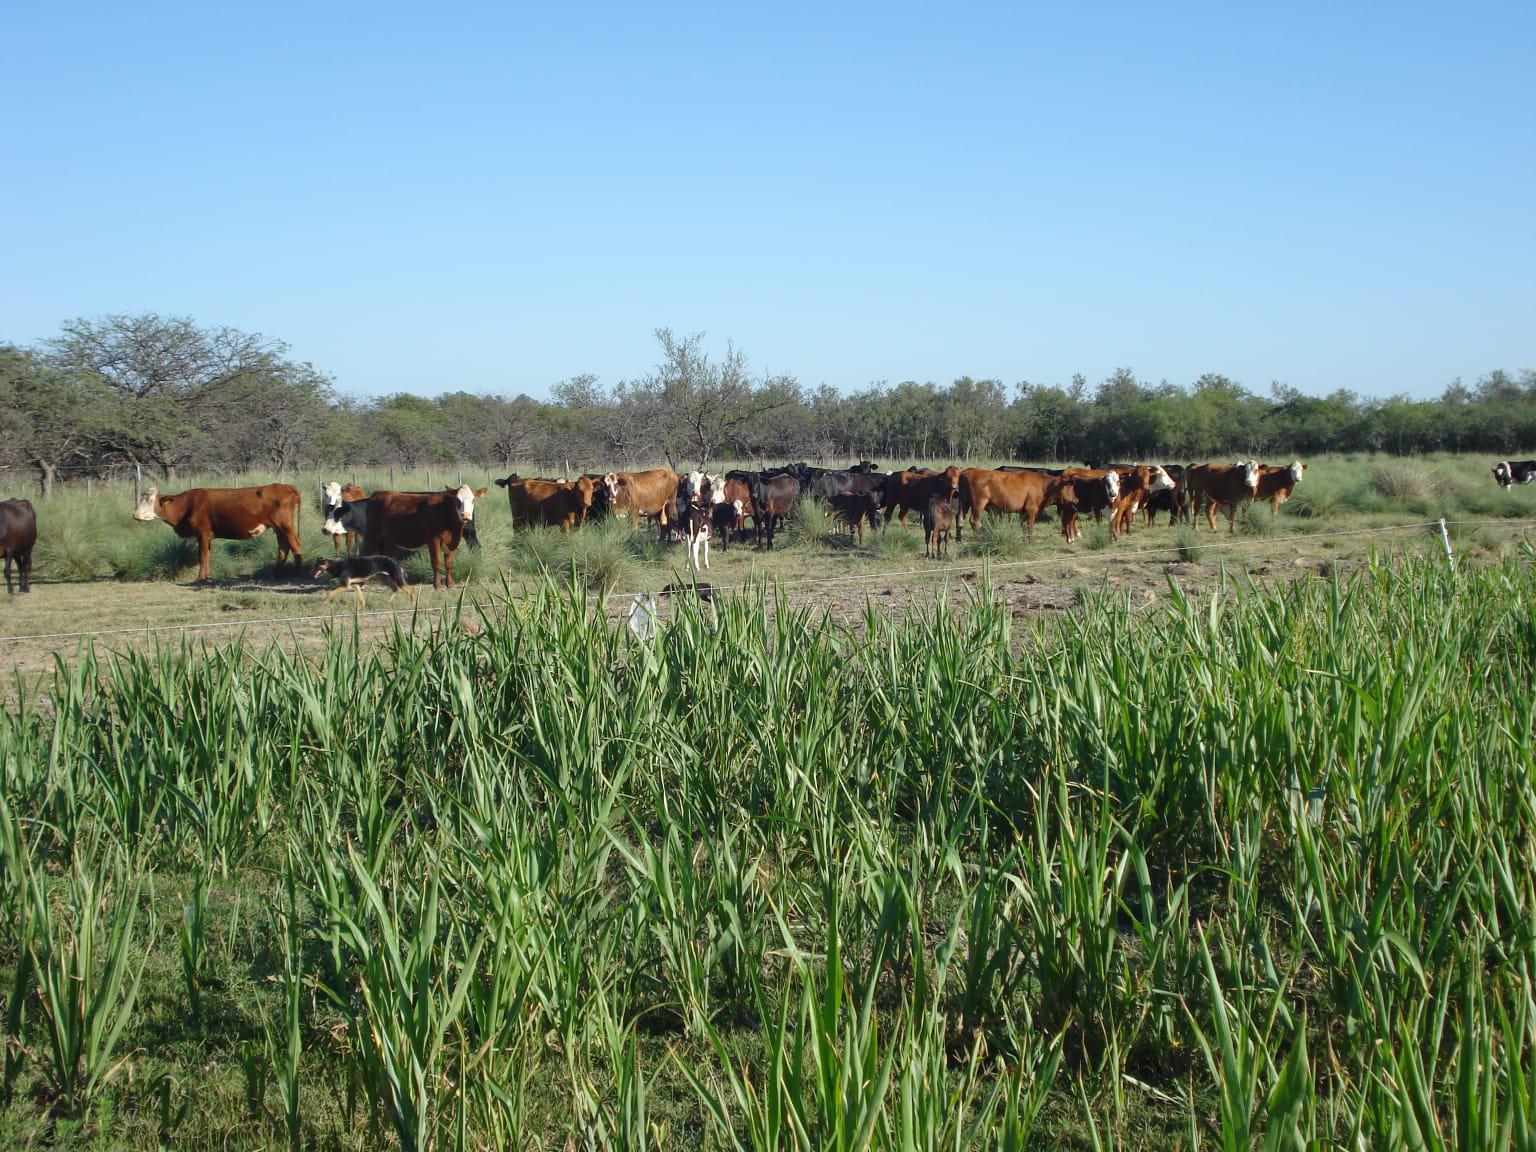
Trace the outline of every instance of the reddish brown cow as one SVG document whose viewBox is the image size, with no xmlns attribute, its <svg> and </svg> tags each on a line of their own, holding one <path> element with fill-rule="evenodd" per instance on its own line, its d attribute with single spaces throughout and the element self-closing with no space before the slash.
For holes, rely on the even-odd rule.
<svg viewBox="0 0 1536 1152">
<path fill-rule="evenodd" d="M 1024 530 L 1031 533 L 1036 520 L 1045 508 L 1061 502 L 1064 488 L 1062 477 L 1030 471 L 1003 472 L 991 469 L 968 468 L 961 471 L 958 485 L 961 519 L 968 513 L 973 531 L 979 528 L 982 513 L 990 508 L 1005 513 L 1019 513 Z M 955 540 L 961 540 L 961 524 L 957 518 L 955 529 Z"/>
<path fill-rule="evenodd" d="M 1132 466 L 1116 468 L 1119 486 L 1119 494 L 1114 500 L 1111 521 L 1112 535 L 1117 538 L 1131 531 L 1136 513 L 1155 493 L 1174 490 L 1175 482 L 1161 466 Z"/>
<path fill-rule="evenodd" d="M 1288 501 L 1295 486 L 1300 483 L 1304 476 L 1306 464 L 1297 459 L 1285 466 L 1272 466 L 1260 464 L 1258 482 L 1255 488 L 1254 499 L 1259 500 L 1269 500 L 1272 516 L 1277 515 L 1279 505 Z"/>
<path fill-rule="evenodd" d="M 158 518 L 170 524 L 178 536 L 199 540 L 199 581 L 208 581 L 211 539 L 245 540 L 255 538 L 271 527 L 276 532 L 279 566 L 291 552 L 296 568 L 303 568 L 299 530 L 301 498 L 297 488 L 286 484 L 274 484 L 255 487 L 233 488 L 195 488 L 173 495 L 161 495 L 152 487 L 139 499 L 133 518 L 144 523 Z"/>
<path fill-rule="evenodd" d="M 366 510 L 365 551 L 370 554 L 387 554 L 396 548 L 411 550 L 426 546 L 431 559 L 434 589 L 444 587 L 439 573 L 440 560 L 448 589 L 453 587 L 451 572 L 452 556 L 473 520 L 474 502 L 486 494 L 486 488 L 475 490 L 466 485 L 433 493 L 376 492 L 363 503 Z"/>
<path fill-rule="evenodd" d="M 1189 467 L 1186 471 L 1185 482 L 1191 499 L 1193 516 L 1197 519 L 1204 504 L 1208 527 L 1215 531 L 1215 513 L 1218 506 L 1225 507 L 1230 532 L 1235 534 L 1235 516 L 1239 504 L 1252 501 L 1258 485 L 1260 469 L 1256 461 L 1249 460 L 1230 465 L 1203 464 Z"/>
<path fill-rule="evenodd" d="M 595 488 L 592 480 L 585 475 L 572 482 L 510 477 L 496 480 L 496 484 L 507 489 L 514 528 L 545 525 L 558 525 L 567 535 L 572 527 L 582 527 L 593 503 Z"/>
<path fill-rule="evenodd" d="M 655 518 L 664 535 L 675 514 L 674 507 L 680 482 L 678 474 L 670 468 L 657 468 L 641 472 L 617 472 L 605 474 L 604 481 L 613 515 L 622 517 L 632 514 L 638 517 Z"/>
<path fill-rule="evenodd" d="M 12 566 L 14 560 L 19 570 L 20 590 L 23 594 L 31 591 L 32 554 L 36 540 L 36 521 L 33 506 L 26 499 L 0 500 L 0 551 L 3 555 L 8 596 L 13 593 Z"/>
<path fill-rule="evenodd" d="M 887 475 L 883 491 L 882 510 L 888 521 L 894 514 L 904 525 L 906 513 L 910 510 L 922 515 L 932 497 L 941 496 L 946 499 L 953 499 L 959 494 L 960 469 L 951 465 L 941 473 L 926 471 L 914 471 L 892 472 Z"/>
<path fill-rule="evenodd" d="M 1060 499 L 1062 531 L 1067 543 L 1075 543 L 1079 536 L 1078 517 L 1081 512 L 1092 512 L 1097 519 L 1104 510 L 1113 508 L 1120 494 L 1120 474 L 1112 469 L 1067 468 L 1059 475 L 1064 489 Z"/>
</svg>

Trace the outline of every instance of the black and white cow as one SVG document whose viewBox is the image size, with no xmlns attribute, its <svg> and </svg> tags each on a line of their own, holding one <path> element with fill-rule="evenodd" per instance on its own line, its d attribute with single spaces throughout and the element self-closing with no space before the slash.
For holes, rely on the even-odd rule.
<svg viewBox="0 0 1536 1152">
<path fill-rule="evenodd" d="M 689 567 L 695 571 L 700 570 L 700 555 L 702 551 L 702 567 L 708 570 L 710 540 L 713 533 L 714 506 L 724 503 L 725 483 L 722 477 L 696 470 L 687 474 L 684 481 L 682 497 L 685 503 L 681 518 L 689 550 Z"/>
<path fill-rule="evenodd" d="M 1500 487 L 1507 488 L 1514 484 L 1524 484 L 1536 482 L 1536 460 L 1502 461 L 1492 468 L 1493 476 Z"/>
</svg>

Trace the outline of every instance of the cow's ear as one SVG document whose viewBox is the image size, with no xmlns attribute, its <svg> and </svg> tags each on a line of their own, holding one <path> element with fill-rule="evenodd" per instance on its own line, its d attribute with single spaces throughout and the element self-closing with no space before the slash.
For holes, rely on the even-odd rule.
<svg viewBox="0 0 1536 1152">
<path fill-rule="evenodd" d="M 444 490 L 448 492 L 457 492 L 459 486 L 444 484 Z"/>
<path fill-rule="evenodd" d="M 474 491 L 474 494 L 477 499 L 480 498 L 485 497 L 489 488 L 483 487 Z"/>
</svg>

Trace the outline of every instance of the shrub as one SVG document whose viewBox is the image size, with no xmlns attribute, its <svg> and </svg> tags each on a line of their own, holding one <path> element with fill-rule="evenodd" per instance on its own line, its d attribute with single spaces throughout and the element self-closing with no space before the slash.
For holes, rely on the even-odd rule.
<svg viewBox="0 0 1536 1152">
<path fill-rule="evenodd" d="M 1373 466 L 1370 473 L 1369 488 L 1378 496 L 1390 502 L 1405 505 L 1418 511 L 1426 511 L 1430 501 L 1436 494 L 1439 486 L 1431 471 L 1422 465 L 1409 461 L 1394 461 Z"/>
<path fill-rule="evenodd" d="M 805 548 L 829 544 L 837 530 L 831 514 L 821 502 L 809 496 L 801 496 L 783 532 L 789 547 Z"/>
<path fill-rule="evenodd" d="M 1193 528 L 1187 525 L 1182 525 L 1177 531 L 1175 538 L 1176 553 L 1179 560 L 1188 563 L 1197 563 L 1201 561 L 1205 553 L 1200 534 Z"/>
<path fill-rule="evenodd" d="M 77 517 L 64 516 L 47 525 L 48 531 L 40 533 L 35 549 L 35 574 L 40 578 L 63 581 L 88 581 L 94 578 L 103 566 L 104 549 L 101 532 L 93 525 Z"/>
</svg>

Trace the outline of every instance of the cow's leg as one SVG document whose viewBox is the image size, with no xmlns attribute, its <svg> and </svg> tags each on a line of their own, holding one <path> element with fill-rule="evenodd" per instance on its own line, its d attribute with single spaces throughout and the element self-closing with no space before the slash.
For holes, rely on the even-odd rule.
<svg viewBox="0 0 1536 1152">
<path fill-rule="evenodd" d="M 210 566 L 211 536 L 202 534 L 199 538 L 199 565 L 198 582 L 206 582 L 210 580 Z"/>
<path fill-rule="evenodd" d="M 8 596 L 14 594 L 12 571 L 12 553 L 7 549 L 4 556 L 5 576 Z"/>
<path fill-rule="evenodd" d="M 30 548 L 26 552 L 20 555 L 17 561 L 20 573 L 20 589 L 23 594 L 30 593 L 31 589 L 32 558 L 33 554 Z"/>
<path fill-rule="evenodd" d="M 452 548 L 445 548 L 441 550 L 444 573 L 445 587 L 451 590 L 454 585 L 451 570 L 452 561 L 454 552 Z"/>
<path fill-rule="evenodd" d="M 704 567 L 707 570 L 710 566 L 710 535 L 706 533 L 703 537 L 703 545 Z"/>
</svg>

